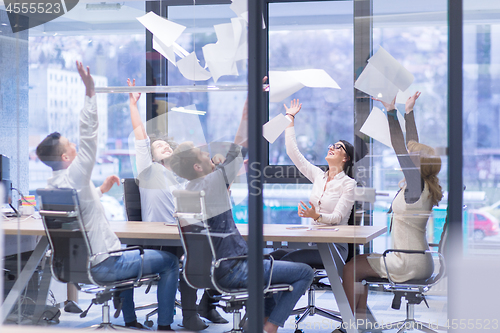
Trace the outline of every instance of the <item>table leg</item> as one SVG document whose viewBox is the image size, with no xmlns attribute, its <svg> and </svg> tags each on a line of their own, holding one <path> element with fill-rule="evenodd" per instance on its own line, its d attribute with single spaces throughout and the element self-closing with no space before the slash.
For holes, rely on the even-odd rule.
<svg viewBox="0 0 500 333">
<path fill-rule="evenodd" d="M 357 333 L 356 323 L 345 293 L 341 281 L 340 273 L 342 274 L 344 262 L 340 256 L 336 247 L 331 243 L 318 243 L 317 246 L 319 251 L 325 268 L 337 303 L 343 320 L 343 326 L 347 331 L 349 333 Z"/>
<path fill-rule="evenodd" d="M 26 287 L 28 283 L 40 262 L 47 250 L 49 245 L 48 242 L 47 237 L 43 236 L 40 240 L 34 250 L 28 261 L 18 277 L 14 285 L 2 304 L 2 308 L 0 321 L 0 325 L 3 323 L 10 313 L 20 295 Z"/>
</svg>

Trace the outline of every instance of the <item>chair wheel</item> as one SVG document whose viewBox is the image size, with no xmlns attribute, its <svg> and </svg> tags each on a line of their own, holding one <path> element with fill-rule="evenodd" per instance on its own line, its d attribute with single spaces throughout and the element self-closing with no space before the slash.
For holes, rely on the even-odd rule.
<svg viewBox="0 0 500 333">
<path fill-rule="evenodd" d="M 144 323 L 144 325 L 148 327 L 152 327 L 153 325 L 153 321 L 149 320 L 146 320 Z"/>
</svg>

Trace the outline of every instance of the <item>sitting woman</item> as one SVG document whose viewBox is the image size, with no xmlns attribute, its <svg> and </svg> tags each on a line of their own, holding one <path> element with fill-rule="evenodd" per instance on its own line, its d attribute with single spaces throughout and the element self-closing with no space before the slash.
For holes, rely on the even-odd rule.
<svg viewBox="0 0 500 333">
<path fill-rule="evenodd" d="M 401 183 L 401 188 L 392 202 L 391 238 L 394 249 L 421 250 L 429 250 L 426 238 L 426 226 L 433 207 L 443 198 L 442 190 L 437 176 L 441 168 L 441 160 L 433 148 L 418 142 L 418 138 L 413 111 L 414 104 L 421 92 L 416 92 L 405 103 L 406 145 L 397 116 L 397 111 L 394 106 L 395 100 L 390 104 L 382 102 L 387 110 L 392 145 L 396 153 L 405 178 Z M 364 286 L 359 282 L 368 277 L 378 277 L 387 278 L 386 268 L 382 255 L 374 253 L 357 256 L 344 266 L 343 277 L 343 286 L 352 310 L 360 319 L 366 314 L 368 290 L 368 286 Z M 430 254 L 409 254 L 397 252 L 392 252 L 386 255 L 386 262 L 391 279 L 396 282 L 402 282 L 414 279 L 424 279 L 430 277 L 433 272 L 433 260 Z"/>
<path fill-rule="evenodd" d="M 298 207 L 298 216 L 313 219 L 313 224 L 334 225 L 347 225 L 354 202 L 354 190 L 357 182 L 352 178 L 352 171 L 354 148 L 349 142 L 342 140 L 329 146 L 325 159 L 328 164 L 327 172 L 309 162 L 300 152 L 297 145 L 294 124 L 295 115 L 302 109 L 299 100 L 292 100 L 289 108 L 285 105 L 286 113 L 292 122 L 286 130 L 286 152 L 300 172 L 314 184 L 309 200 L 310 207 L 301 201 Z M 306 263 L 314 267 L 323 265 L 318 250 L 301 250 L 290 252 L 279 250 L 271 254 L 277 259 Z M 341 257 L 346 260 L 348 253 L 348 247 L 346 243 L 335 243 Z"/>
</svg>

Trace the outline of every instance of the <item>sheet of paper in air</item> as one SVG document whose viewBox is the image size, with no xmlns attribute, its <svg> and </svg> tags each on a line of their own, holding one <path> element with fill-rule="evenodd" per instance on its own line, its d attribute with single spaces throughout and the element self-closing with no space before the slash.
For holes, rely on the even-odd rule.
<svg viewBox="0 0 500 333">
<path fill-rule="evenodd" d="M 292 121 L 284 115 L 280 113 L 275 117 L 263 125 L 263 135 L 266 140 L 271 143 L 274 143 L 275 141 Z"/>
<path fill-rule="evenodd" d="M 240 18 L 232 18 L 231 21 L 233 28 L 234 37 L 236 49 L 235 56 L 235 61 L 247 59 L 248 57 L 248 41 L 247 22 Z"/>
<path fill-rule="evenodd" d="M 398 93 L 396 97 L 396 103 L 401 104 L 405 104 L 409 97 L 410 97 L 417 91 L 414 89 L 408 88 L 407 90 L 403 91 L 400 90 Z"/>
<path fill-rule="evenodd" d="M 407 70 L 384 49 L 381 46 L 378 51 L 369 59 L 366 67 L 356 81 L 354 87 L 368 94 L 385 102 L 390 103 L 396 96 L 399 90 L 404 91 L 410 86 L 414 79 L 413 75 Z"/>
<path fill-rule="evenodd" d="M 248 0 L 232 0 L 232 4 L 230 5 L 230 9 L 239 17 L 243 18 L 247 23 L 248 21 Z"/>
<path fill-rule="evenodd" d="M 174 65 L 177 66 L 176 61 L 175 55 L 174 48 L 173 46 L 168 46 L 162 42 L 159 38 L 154 35 L 153 36 L 153 49 L 160 53 L 162 55 Z"/>
<path fill-rule="evenodd" d="M 206 70 L 202 68 L 194 52 L 184 58 L 179 60 L 177 63 L 180 72 L 186 79 L 196 81 L 203 81 L 207 80 L 211 78 L 211 74 Z"/>
<path fill-rule="evenodd" d="M 168 20 L 159 16 L 153 12 L 149 12 L 143 16 L 137 18 L 137 20 L 146 27 L 149 31 L 166 45 L 171 46 L 175 41 L 182 33 L 186 28 L 186 27 Z"/>
<path fill-rule="evenodd" d="M 359 131 L 389 147 L 392 148 L 392 145 L 390 135 L 389 126 L 386 114 L 377 107 L 373 107 L 373 108 L 365 122 Z M 398 119 L 401 126 L 405 133 L 405 122 L 403 117 L 398 111 L 397 113 Z"/>
<path fill-rule="evenodd" d="M 319 88 L 327 88 L 340 89 L 337 83 L 322 69 L 305 69 L 307 70 L 285 71 L 269 71 L 270 93 L 270 102 L 279 102 L 304 87 Z"/>
</svg>

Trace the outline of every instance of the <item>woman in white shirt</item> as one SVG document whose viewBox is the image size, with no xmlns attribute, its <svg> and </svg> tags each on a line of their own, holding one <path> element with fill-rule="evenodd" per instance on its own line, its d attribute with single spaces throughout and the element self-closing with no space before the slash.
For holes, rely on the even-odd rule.
<svg viewBox="0 0 500 333">
<path fill-rule="evenodd" d="M 330 145 L 325 159 L 328 165 L 328 170 L 324 171 L 320 168 L 310 163 L 300 152 L 297 145 L 294 124 L 295 118 L 302 106 L 295 98 L 291 103 L 289 109 L 285 104 L 286 114 L 290 119 L 291 123 L 286 130 L 286 152 L 300 172 L 314 184 L 309 199 L 309 205 L 301 201 L 298 207 L 298 215 L 305 218 L 312 218 L 312 224 L 337 225 L 347 225 L 354 203 L 354 190 L 357 182 L 351 177 L 354 153 L 354 148 L 349 142 L 342 140 Z M 280 259 L 307 263 L 314 267 L 323 265 L 318 250 L 299 250 L 287 254 Z M 347 244 L 335 244 L 344 261 L 347 257 L 348 251 Z M 285 252 L 277 251 L 272 254 L 278 259 Z"/>
</svg>

